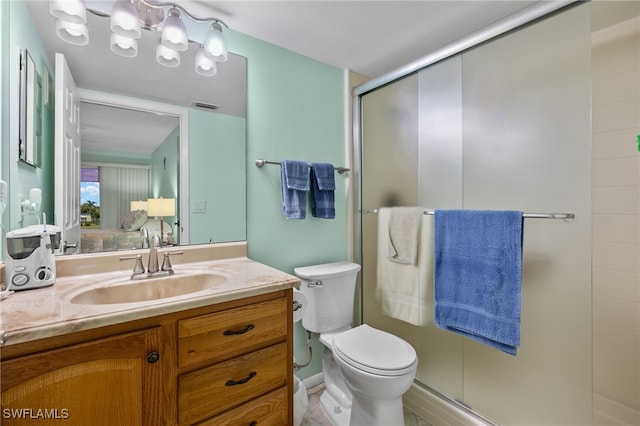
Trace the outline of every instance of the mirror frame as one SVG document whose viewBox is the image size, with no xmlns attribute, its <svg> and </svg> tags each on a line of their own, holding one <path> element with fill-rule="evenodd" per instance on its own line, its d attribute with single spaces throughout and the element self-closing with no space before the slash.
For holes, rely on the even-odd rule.
<svg viewBox="0 0 640 426">
<path fill-rule="evenodd" d="M 189 185 L 189 112 L 188 108 L 141 99 L 84 89 L 79 88 L 80 97 L 82 102 L 100 104 L 110 106 L 137 110 L 144 112 L 165 114 L 174 116 L 178 118 L 180 127 L 180 134 L 179 162 L 180 166 L 179 175 L 179 214 L 178 219 L 180 223 L 180 246 L 187 245 L 190 243 L 189 232 L 190 215 L 189 204 L 190 206 Z"/>
<path fill-rule="evenodd" d="M 20 87 L 19 100 L 20 104 L 19 111 L 20 122 L 19 127 L 19 161 L 35 167 L 39 166 L 40 141 L 42 137 L 42 116 L 41 112 L 42 104 L 42 80 L 37 70 L 34 62 L 28 50 L 23 48 L 20 53 Z"/>
</svg>

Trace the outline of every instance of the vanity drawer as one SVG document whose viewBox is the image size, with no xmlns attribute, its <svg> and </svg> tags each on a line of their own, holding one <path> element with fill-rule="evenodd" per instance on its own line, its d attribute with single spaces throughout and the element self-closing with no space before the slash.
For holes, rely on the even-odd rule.
<svg viewBox="0 0 640 426">
<path fill-rule="evenodd" d="M 178 364 L 180 368 L 207 362 L 212 363 L 227 359 L 285 340 L 287 333 L 287 307 L 286 298 L 280 298 L 179 321 L 178 326 Z"/>
<path fill-rule="evenodd" d="M 280 387 L 285 387 L 287 383 L 287 343 L 281 343 L 205 368 L 180 376 L 178 380 L 178 416 L 180 425 L 190 424 L 213 416 Z"/>
<path fill-rule="evenodd" d="M 258 425 L 283 426 L 287 425 L 288 416 L 287 407 L 287 389 L 283 387 L 257 398 L 236 408 L 198 424 L 198 426 L 245 426 L 254 423 Z"/>
</svg>

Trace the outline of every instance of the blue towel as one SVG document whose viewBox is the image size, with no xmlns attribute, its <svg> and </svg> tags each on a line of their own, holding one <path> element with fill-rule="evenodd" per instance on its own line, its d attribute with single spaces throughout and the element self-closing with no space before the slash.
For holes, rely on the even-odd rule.
<svg viewBox="0 0 640 426">
<path fill-rule="evenodd" d="M 438 327 L 455 332 L 514 355 L 520 343 L 520 332 L 523 218 L 521 211 L 436 210 L 435 215 L 434 269 L 435 322 Z"/>
<path fill-rule="evenodd" d="M 306 215 L 306 192 L 309 191 L 309 166 L 305 161 L 291 160 L 283 160 L 281 163 L 281 183 L 283 206 L 283 213 L 287 219 L 304 219 Z"/>
<path fill-rule="evenodd" d="M 335 219 L 335 178 L 334 165 L 327 163 L 312 163 L 311 168 L 311 209 L 313 217 L 328 219 Z"/>
</svg>

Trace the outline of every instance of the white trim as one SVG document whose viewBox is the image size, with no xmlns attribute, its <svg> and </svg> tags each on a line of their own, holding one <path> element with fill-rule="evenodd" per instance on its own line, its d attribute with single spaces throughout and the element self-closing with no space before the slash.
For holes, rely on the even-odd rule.
<svg viewBox="0 0 640 426">
<path fill-rule="evenodd" d="M 408 391 L 403 396 L 403 405 L 429 424 L 436 425 L 467 426 L 495 426 L 495 424 L 474 414 L 470 411 L 460 408 L 450 402 L 430 391 L 414 383 Z"/>
<path fill-rule="evenodd" d="M 324 383 L 323 373 L 321 372 L 306 378 L 302 380 L 302 381 L 306 388 L 308 390 L 314 387 Z"/>
<path fill-rule="evenodd" d="M 165 114 L 175 116 L 179 119 L 180 127 L 180 155 L 179 185 L 180 225 L 182 229 L 180 233 L 180 244 L 185 245 L 189 244 L 189 217 L 190 213 L 189 204 L 189 112 L 188 108 L 162 103 L 101 92 L 85 89 L 79 89 L 81 100 L 86 102 L 132 109 L 140 111 Z"/>
</svg>

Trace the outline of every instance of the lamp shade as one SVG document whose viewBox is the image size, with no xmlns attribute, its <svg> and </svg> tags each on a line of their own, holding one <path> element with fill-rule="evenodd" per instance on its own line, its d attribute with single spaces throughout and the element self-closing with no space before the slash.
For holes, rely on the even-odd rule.
<svg viewBox="0 0 640 426">
<path fill-rule="evenodd" d="M 211 28 L 204 42 L 204 51 L 207 58 L 213 61 L 220 62 L 226 61 L 228 56 L 225 38 L 221 26 L 218 22 L 214 22 L 211 26 Z"/>
<path fill-rule="evenodd" d="M 77 24 L 62 20 L 58 19 L 56 22 L 56 33 L 58 37 L 68 43 L 76 45 L 84 45 L 88 44 L 89 40 L 89 35 L 87 26 L 84 24 Z"/>
<path fill-rule="evenodd" d="M 147 200 L 147 214 L 150 216 L 156 216 L 160 217 L 169 216 L 175 216 L 176 211 L 175 206 L 175 199 L 156 198 L 156 199 L 151 198 Z"/>
<path fill-rule="evenodd" d="M 85 24 L 87 21 L 86 9 L 83 0 L 50 0 L 49 5 L 49 12 L 58 19 L 60 19 L 70 23 L 79 24 Z"/>
<path fill-rule="evenodd" d="M 112 51 L 117 54 L 121 56 L 128 57 L 133 57 L 137 56 L 138 51 L 137 44 L 137 40 L 135 39 L 122 36 L 116 33 L 111 33 L 110 40 L 110 46 Z"/>
<path fill-rule="evenodd" d="M 143 210 L 147 210 L 147 201 L 143 201 L 142 200 L 138 201 L 131 201 L 130 204 L 130 211 Z"/>
<path fill-rule="evenodd" d="M 171 49 L 167 47 L 162 43 L 158 43 L 156 50 L 156 59 L 158 63 L 164 66 L 169 67 L 176 67 L 180 65 L 180 55 L 178 51 Z"/>
<path fill-rule="evenodd" d="M 204 52 L 204 48 L 201 46 L 197 53 L 195 61 L 195 71 L 199 74 L 205 76 L 214 76 L 217 72 L 217 67 L 216 62 L 211 60 L 207 58 Z"/>
<path fill-rule="evenodd" d="M 185 26 L 181 19 L 179 10 L 174 7 L 169 10 L 167 19 L 164 21 L 161 37 L 161 43 L 171 49 L 178 51 L 185 51 L 188 47 L 188 38 Z"/>
<path fill-rule="evenodd" d="M 111 12 L 110 27 L 112 31 L 125 37 L 134 38 L 136 39 L 141 37 L 141 24 L 135 6 L 128 0 L 118 0 L 114 5 Z"/>
</svg>

